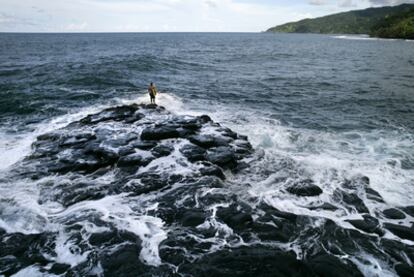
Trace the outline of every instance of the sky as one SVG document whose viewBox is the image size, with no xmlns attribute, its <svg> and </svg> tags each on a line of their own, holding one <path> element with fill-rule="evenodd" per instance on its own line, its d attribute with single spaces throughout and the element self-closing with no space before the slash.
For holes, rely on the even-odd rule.
<svg viewBox="0 0 414 277">
<path fill-rule="evenodd" d="M 356 9 L 408 3 L 414 3 L 414 1 L 386 0 L 244 0 L 0 0 L 0 32 L 258 32 L 263 31 L 273 26 L 306 18 L 312 18 L 334 13 Z"/>
</svg>

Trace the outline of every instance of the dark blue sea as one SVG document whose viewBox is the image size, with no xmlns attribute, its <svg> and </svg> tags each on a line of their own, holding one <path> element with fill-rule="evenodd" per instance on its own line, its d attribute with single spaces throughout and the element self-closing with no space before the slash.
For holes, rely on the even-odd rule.
<svg viewBox="0 0 414 277">
<path fill-rule="evenodd" d="M 414 41 L 376 39 L 360 36 L 224 33 L 26 34 L 1 33 L 0 38 L 0 276 L 334 276 L 414 276 L 414 264 Z M 53 171 L 40 157 L 40 143 L 45 135 L 59 131 L 103 133 L 139 133 L 139 126 L 107 122 L 96 127 L 77 127 L 75 123 L 88 115 L 119 106 L 150 102 L 146 87 L 153 81 L 158 89 L 157 103 L 176 117 L 194 117 L 206 114 L 219 124 L 247 137 L 255 152 L 244 160 L 244 169 L 225 171 L 220 186 L 197 186 L 183 178 L 196 172 L 177 151 L 151 163 L 154 176 L 146 177 L 150 186 L 165 174 L 173 172 L 181 181 L 139 192 L 119 189 L 118 169 L 109 165 L 104 173 L 80 173 L 75 170 Z M 122 185 L 140 182 L 145 166 L 124 176 Z M 49 144 L 46 156 L 56 155 L 56 161 L 82 148 L 77 146 L 58 153 L 49 150 L 56 146 Z M 151 114 L 151 121 L 142 124 L 165 124 L 166 117 Z M 171 141 L 175 150 L 184 141 Z M 150 154 L 143 150 L 136 150 L 143 158 Z M 319 193 L 308 193 L 314 187 L 321 189 Z M 291 190 L 292 186 L 303 188 L 300 192 Z M 213 134 L 214 130 L 205 128 L 206 134 Z M 76 196 L 65 194 L 75 191 Z"/>
</svg>

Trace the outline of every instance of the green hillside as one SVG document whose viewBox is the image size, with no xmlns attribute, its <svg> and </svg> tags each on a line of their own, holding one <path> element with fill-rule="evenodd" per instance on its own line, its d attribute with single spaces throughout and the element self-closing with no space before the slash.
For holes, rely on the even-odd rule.
<svg viewBox="0 0 414 277">
<path fill-rule="evenodd" d="M 414 4 L 404 4 L 398 6 L 390 7 L 372 8 L 341 13 L 313 19 L 306 19 L 296 22 L 289 23 L 271 28 L 266 32 L 302 33 L 344 34 L 369 34 L 377 36 L 392 37 L 399 37 L 398 35 L 412 32 L 413 22 L 413 18 Z"/>
<path fill-rule="evenodd" d="M 370 34 L 372 36 L 384 38 L 397 38 L 410 39 L 414 39 L 414 8 L 409 11 L 405 12 L 392 16 L 386 18 L 373 27 Z"/>
</svg>

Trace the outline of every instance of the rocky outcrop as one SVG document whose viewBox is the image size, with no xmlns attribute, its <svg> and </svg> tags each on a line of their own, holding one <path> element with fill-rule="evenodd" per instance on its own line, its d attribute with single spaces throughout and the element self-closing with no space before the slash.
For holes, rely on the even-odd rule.
<svg viewBox="0 0 414 277">
<path fill-rule="evenodd" d="M 413 241 L 413 227 L 407 222 L 414 213 L 413 206 L 388 209 L 379 193 L 371 187 L 369 177 L 359 176 L 343 181 L 332 189 L 316 180 L 308 179 L 302 171 L 282 177 L 270 189 L 277 189 L 274 198 L 255 196 L 255 181 L 274 180 L 268 177 L 281 169 L 269 168 L 266 155 L 254 151 L 247 138 L 215 122 L 208 116 L 178 116 L 156 105 L 129 105 L 110 108 L 84 118 L 61 129 L 39 136 L 34 144 L 32 154 L 18 164 L 8 178 L 17 180 L 16 185 L 34 185 L 39 191 L 35 207 L 52 211 L 53 215 L 22 216 L 22 221 L 36 232 L 26 234 L 0 229 L 0 275 L 10 276 L 30 266 L 38 266 L 42 273 L 66 276 L 102 275 L 107 276 L 202 276 L 206 275 L 233 276 L 269 275 L 284 276 L 363 276 L 353 260 L 361 251 L 390 262 L 388 267 L 403 276 L 412 272 L 407 260 L 414 261 L 414 248 L 404 241 Z M 14 224 L 17 213 L 34 213 L 16 204 L 0 206 L 0 214 Z M 287 201 L 298 201 L 297 209 L 290 209 Z M 340 225 L 330 217 L 342 220 Z M 9 212 L 3 208 L 12 206 Z"/>
<path fill-rule="evenodd" d="M 66 206 L 88 199 L 97 199 L 109 194 L 127 192 L 144 193 L 180 182 L 190 182 L 203 176 L 208 176 L 225 180 L 225 170 L 237 170 L 241 160 L 251 154 L 253 150 L 246 137 L 241 136 L 213 121 L 206 115 L 197 117 L 173 115 L 160 106 L 152 105 L 133 105 L 107 108 L 98 114 L 90 115 L 59 130 L 39 136 L 33 147 L 32 155 L 25 162 L 37 165 L 31 177 L 35 179 L 50 174 L 74 174 L 98 176 L 112 170 L 116 175 L 115 181 L 103 187 L 82 182 L 71 185 L 69 190 L 64 186 L 55 186 L 62 193 L 56 193 L 56 200 Z"/>
</svg>

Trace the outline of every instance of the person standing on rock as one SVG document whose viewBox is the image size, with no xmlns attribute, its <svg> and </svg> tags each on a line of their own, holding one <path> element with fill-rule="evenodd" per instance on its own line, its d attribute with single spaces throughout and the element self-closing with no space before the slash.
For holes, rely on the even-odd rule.
<svg viewBox="0 0 414 277">
<path fill-rule="evenodd" d="M 156 96 L 157 92 L 155 85 L 151 82 L 148 88 L 148 90 L 150 98 L 151 104 L 156 104 L 155 101 Z"/>
</svg>

